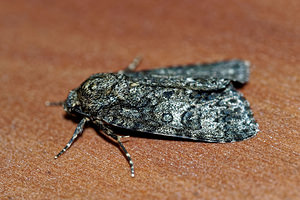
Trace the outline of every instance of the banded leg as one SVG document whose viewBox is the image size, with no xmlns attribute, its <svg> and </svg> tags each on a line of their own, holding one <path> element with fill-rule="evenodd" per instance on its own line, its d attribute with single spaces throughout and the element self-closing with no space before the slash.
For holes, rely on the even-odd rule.
<svg viewBox="0 0 300 200">
<path fill-rule="evenodd" d="M 118 71 L 118 74 L 122 74 L 126 72 L 134 72 L 137 67 L 141 62 L 142 61 L 142 57 L 141 56 L 137 56 L 132 62 L 133 63 L 131 63 L 123 70 Z"/>
<path fill-rule="evenodd" d="M 72 137 L 67 144 L 55 157 L 56 160 L 60 155 L 61 155 L 71 146 L 74 141 L 78 136 L 78 135 L 82 134 L 83 130 L 84 130 L 84 126 L 87 121 L 89 121 L 89 119 L 87 118 L 83 118 L 79 123 L 76 128 Z"/>
<path fill-rule="evenodd" d="M 105 133 L 117 141 L 123 152 L 124 152 L 127 159 L 129 163 L 131 170 L 131 177 L 134 177 L 135 176 L 134 165 L 130 155 L 124 146 L 121 140 L 121 138 L 126 138 L 130 136 L 120 136 L 115 134 L 112 130 L 105 126 L 103 129 L 103 130 L 107 132 Z"/>
<path fill-rule="evenodd" d="M 128 136 L 117 136 L 117 141 L 121 148 L 125 154 L 129 163 L 131 170 L 131 176 L 133 177 L 135 176 L 134 172 L 135 174 L 134 169 L 134 165 L 130 155 L 127 151 L 122 142 L 121 143 L 121 138 L 126 137 L 130 137 Z"/>
</svg>

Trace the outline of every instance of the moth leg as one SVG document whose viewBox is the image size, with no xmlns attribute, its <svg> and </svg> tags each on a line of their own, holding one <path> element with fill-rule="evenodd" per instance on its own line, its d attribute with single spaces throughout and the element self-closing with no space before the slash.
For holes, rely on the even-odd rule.
<svg viewBox="0 0 300 200">
<path fill-rule="evenodd" d="M 47 101 L 45 103 L 46 106 L 62 106 L 64 103 L 64 101 L 53 102 Z"/>
<path fill-rule="evenodd" d="M 129 163 L 131 170 L 131 177 L 134 177 L 135 176 L 134 165 L 130 155 L 124 146 L 121 140 L 122 138 L 126 138 L 130 136 L 124 136 L 116 135 L 111 129 L 107 127 L 103 127 L 106 132 L 106 134 L 107 134 L 111 137 L 117 141 L 123 152 L 124 152 L 127 159 Z"/>
<path fill-rule="evenodd" d="M 123 70 L 118 71 L 118 74 L 122 74 L 128 72 L 126 73 L 130 72 L 134 72 L 137 67 L 141 62 L 142 60 L 142 56 L 136 56 L 138 57 L 134 58 L 134 60 Z"/>
<path fill-rule="evenodd" d="M 127 151 L 122 142 L 121 143 L 121 138 L 123 138 L 124 136 L 117 136 L 117 141 L 120 146 L 125 154 L 127 158 L 130 165 L 131 171 L 131 176 L 133 177 L 135 176 L 134 171 L 134 165 L 130 155 Z M 125 137 L 129 137 L 130 136 L 126 136 Z"/>
<path fill-rule="evenodd" d="M 89 119 L 87 118 L 83 118 L 79 123 L 76 128 L 72 137 L 67 144 L 55 157 L 56 160 L 60 155 L 61 155 L 71 146 L 74 141 L 78 136 L 78 135 L 82 134 L 83 130 L 84 130 L 84 126 L 87 121 L 89 121 Z"/>
</svg>

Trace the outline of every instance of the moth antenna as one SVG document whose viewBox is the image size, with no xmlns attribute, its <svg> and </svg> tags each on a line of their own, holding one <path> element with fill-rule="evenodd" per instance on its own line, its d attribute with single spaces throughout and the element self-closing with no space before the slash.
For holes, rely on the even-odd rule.
<svg viewBox="0 0 300 200">
<path fill-rule="evenodd" d="M 62 106 L 64 103 L 64 101 L 53 102 L 47 101 L 45 103 L 46 106 Z"/>
<path fill-rule="evenodd" d="M 118 71 L 119 74 L 122 74 L 126 72 L 134 72 L 135 70 L 140 64 L 142 60 L 142 56 L 138 56 L 136 57 L 135 57 L 131 63 L 123 70 Z"/>
</svg>

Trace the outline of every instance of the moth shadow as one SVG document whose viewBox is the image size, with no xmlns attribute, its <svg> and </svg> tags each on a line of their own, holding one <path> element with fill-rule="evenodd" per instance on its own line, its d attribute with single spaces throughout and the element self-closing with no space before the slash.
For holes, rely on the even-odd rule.
<svg viewBox="0 0 300 200">
<path fill-rule="evenodd" d="M 132 137 L 148 139 L 164 140 L 173 141 L 184 141 L 195 142 L 199 142 L 199 141 L 187 138 L 174 136 L 167 136 L 150 133 L 137 131 L 112 126 L 112 130 L 117 134 L 119 135 L 123 135 Z"/>
<path fill-rule="evenodd" d="M 81 121 L 82 118 L 80 118 L 76 116 L 75 116 L 65 113 L 64 116 L 65 119 L 68 120 L 72 121 L 77 124 Z"/>
<path fill-rule="evenodd" d="M 240 89 L 244 87 L 247 83 L 233 82 L 235 81 L 232 82 L 233 86 L 237 89 Z"/>
</svg>

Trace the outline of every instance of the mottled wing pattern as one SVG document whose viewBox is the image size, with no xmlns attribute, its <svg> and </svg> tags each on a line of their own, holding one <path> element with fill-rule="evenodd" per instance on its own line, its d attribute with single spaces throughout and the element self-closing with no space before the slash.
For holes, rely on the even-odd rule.
<svg viewBox="0 0 300 200">
<path fill-rule="evenodd" d="M 204 63 L 198 64 L 192 64 L 176 66 L 172 66 L 150 70 L 146 70 L 138 72 L 134 72 L 135 74 L 139 74 L 143 75 L 148 74 L 153 74 L 173 76 L 179 76 L 177 75 L 189 77 L 208 78 L 228 79 L 232 81 L 238 82 L 242 84 L 248 82 L 250 72 L 249 68 L 250 64 L 249 61 L 245 61 L 236 59 L 234 60 L 224 61 L 212 63 L 202 64 Z"/>
<path fill-rule="evenodd" d="M 154 87 L 150 86 L 138 87 L 131 87 L 121 95 L 126 95 L 131 98 L 125 98 L 109 108 L 111 109 L 104 115 L 103 120 L 114 126 L 131 130 L 167 136 L 177 137 L 209 142 L 231 142 L 244 140 L 255 135 L 258 130 L 258 126 L 254 119 L 248 103 L 242 95 L 233 86 L 229 85 L 228 87 L 220 91 L 201 91 L 178 88 Z"/>
<path fill-rule="evenodd" d="M 142 87 L 147 86 L 163 88 L 176 88 L 196 90 L 206 91 L 210 91 L 222 89 L 226 88 L 229 84 L 230 80 L 225 79 L 221 78 L 208 78 L 204 79 L 203 77 L 198 77 L 174 76 L 162 75 L 150 74 L 146 74 L 142 75 L 138 73 L 133 73 L 131 74 L 115 74 L 121 81 L 125 81 L 130 85 L 138 86 Z"/>
</svg>

